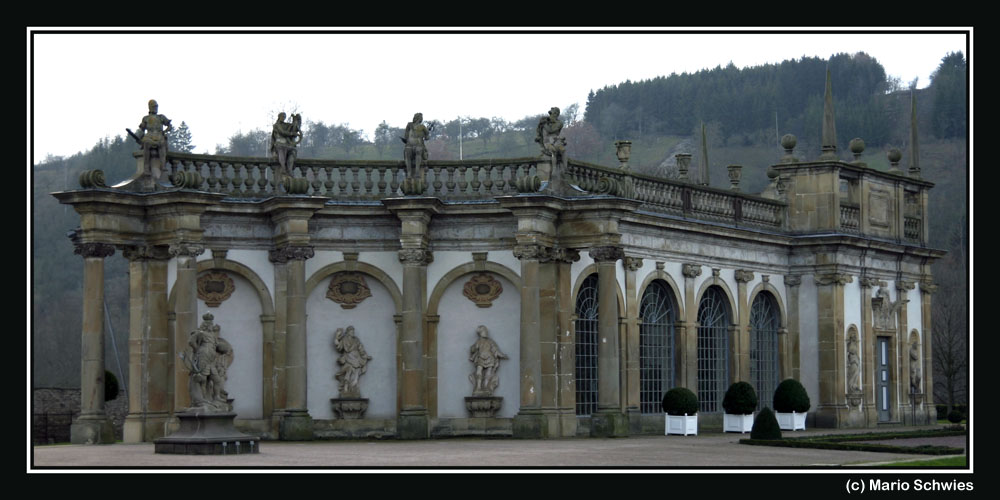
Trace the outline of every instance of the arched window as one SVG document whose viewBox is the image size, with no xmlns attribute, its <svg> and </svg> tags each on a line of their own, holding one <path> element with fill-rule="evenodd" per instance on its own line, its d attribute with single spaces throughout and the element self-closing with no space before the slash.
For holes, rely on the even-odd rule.
<svg viewBox="0 0 1000 500">
<path fill-rule="evenodd" d="M 597 410 L 598 383 L 598 277 L 596 273 L 588 276 L 584 281 L 578 293 L 576 304 L 576 319 L 575 323 L 576 337 L 576 415 L 590 415 Z"/>
<path fill-rule="evenodd" d="M 760 292 L 752 303 L 750 314 L 750 372 L 751 382 L 758 394 L 758 409 L 771 405 L 771 400 L 780 378 L 778 340 L 778 332 L 780 325 L 779 313 L 776 301 L 769 292 Z"/>
<path fill-rule="evenodd" d="M 673 295 L 668 285 L 663 280 L 653 280 L 644 291 L 640 305 L 639 315 L 641 323 L 639 329 L 640 393 L 640 408 L 642 414 L 662 413 L 661 402 L 664 393 L 674 386 L 674 325 L 676 318 Z"/>
<path fill-rule="evenodd" d="M 705 293 L 700 301 L 698 313 L 698 338 L 697 342 L 698 358 L 698 388 L 699 412 L 721 412 L 721 403 L 728 385 L 729 348 L 728 344 L 729 330 L 731 323 L 729 309 L 725 293 L 716 286 L 711 286 Z"/>
</svg>

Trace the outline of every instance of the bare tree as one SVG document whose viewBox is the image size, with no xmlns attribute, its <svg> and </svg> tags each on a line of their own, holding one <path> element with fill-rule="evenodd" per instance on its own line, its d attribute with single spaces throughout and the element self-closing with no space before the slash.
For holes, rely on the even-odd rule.
<svg viewBox="0 0 1000 500">
<path fill-rule="evenodd" d="M 952 233 L 950 253 L 936 265 L 935 274 L 938 278 L 938 289 L 933 298 L 933 307 L 932 332 L 934 376 L 934 402 L 948 405 L 948 413 L 957 404 L 966 402 L 967 393 L 968 345 L 969 336 L 966 253 L 965 238 L 962 231 L 964 224 L 960 224 Z"/>
</svg>

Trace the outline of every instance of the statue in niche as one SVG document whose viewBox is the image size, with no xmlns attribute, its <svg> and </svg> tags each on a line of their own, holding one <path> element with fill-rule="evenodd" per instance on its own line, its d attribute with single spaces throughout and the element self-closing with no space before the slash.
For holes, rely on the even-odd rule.
<svg viewBox="0 0 1000 500">
<path fill-rule="evenodd" d="M 151 99 L 148 103 L 149 113 L 143 117 L 138 127 L 138 131 L 134 134 L 131 130 L 126 129 L 129 134 L 142 147 L 145 168 L 149 170 L 153 149 L 157 152 L 157 156 L 161 162 L 165 160 L 168 146 L 168 142 L 166 134 L 172 130 L 171 120 L 162 114 L 158 114 L 158 103 Z"/>
<path fill-rule="evenodd" d="M 355 330 L 353 326 L 347 326 L 346 332 L 342 327 L 336 330 L 334 338 L 334 348 L 340 355 L 337 361 L 341 367 L 335 377 L 338 381 L 340 398 L 360 398 L 359 379 L 366 372 L 368 363 L 372 358 L 365 350 L 363 344 L 355 335 Z"/>
<path fill-rule="evenodd" d="M 220 336 L 221 327 L 213 323 L 214 316 L 207 312 L 203 317 L 203 322 L 197 329 L 191 332 L 186 350 L 179 355 L 189 372 L 189 390 L 192 404 L 191 409 L 213 412 L 228 412 L 232 410 L 225 387 L 228 367 L 232 364 L 234 355 L 232 346 Z"/>
<path fill-rule="evenodd" d="M 848 394 L 856 394 L 861 392 L 860 381 L 860 367 L 859 344 L 856 332 L 851 331 L 848 341 L 847 352 L 847 366 Z"/>
<path fill-rule="evenodd" d="M 478 338 L 471 348 L 469 360 L 475 364 L 475 373 L 469 376 L 473 386 L 473 396 L 491 396 L 499 383 L 498 371 L 501 359 L 510 359 L 500 349 L 496 342 L 489 337 L 487 327 L 480 325 L 476 330 Z"/>
<path fill-rule="evenodd" d="M 895 318 L 896 314 L 907 300 L 901 298 L 894 302 L 891 299 L 889 293 L 886 288 L 881 287 L 872 301 L 873 307 L 873 321 L 875 329 L 890 330 L 894 330 L 896 326 Z"/>
<path fill-rule="evenodd" d="M 411 121 L 406 126 L 402 140 L 404 144 L 404 160 L 406 168 L 406 178 L 413 179 L 423 179 L 422 163 L 428 160 L 428 154 L 425 141 L 429 139 L 431 130 L 423 124 L 423 117 L 422 113 L 416 113 Z"/>
<path fill-rule="evenodd" d="M 292 122 L 286 122 L 286 113 L 280 112 L 272 130 L 270 142 L 270 152 L 272 159 L 277 159 L 281 170 L 279 176 L 290 176 L 297 156 L 297 145 L 302 141 L 303 135 L 301 128 L 301 114 L 292 114 Z"/>
<path fill-rule="evenodd" d="M 911 341 L 909 351 L 910 373 L 910 393 L 917 394 L 921 393 L 921 384 L 920 351 L 919 341 L 915 333 L 911 337 Z"/>
</svg>

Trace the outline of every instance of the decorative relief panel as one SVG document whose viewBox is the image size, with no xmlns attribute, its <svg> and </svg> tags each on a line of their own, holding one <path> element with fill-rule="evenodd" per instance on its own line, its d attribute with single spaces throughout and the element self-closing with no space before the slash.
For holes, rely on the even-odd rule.
<svg viewBox="0 0 1000 500">
<path fill-rule="evenodd" d="M 234 281 L 226 273 L 217 271 L 211 271 L 200 276 L 197 280 L 197 288 L 198 298 L 206 303 L 207 307 L 217 307 L 231 296 L 235 289 Z"/>
<path fill-rule="evenodd" d="M 493 301 L 497 299 L 503 291 L 501 283 L 488 273 L 481 273 L 472 277 L 464 286 L 463 295 L 475 303 L 478 307 L 487 308 L 491 306 Z"/>
<path fill-rule="evenodd" d="M 888 192 L 872 190 L 869 196 L 869 222 L 874 226 L 888 228 L 890 224 L 890 197 Z"/>
<path fill-rule="evenodd" d="M 329 299 L 341 305 L 342 309 L 352 309 L 365 299 L 372 296 L 370 289 L 361 273 L 349 272 L 341 272 L 335 274 L 331 280 L 326 296 Z"/>
</svg>

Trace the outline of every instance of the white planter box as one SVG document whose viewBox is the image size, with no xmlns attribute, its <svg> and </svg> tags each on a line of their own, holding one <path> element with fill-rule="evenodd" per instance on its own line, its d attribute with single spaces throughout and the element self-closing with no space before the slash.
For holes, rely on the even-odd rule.
<svg viewBox="0 0 1000 500">
<path fill-rule="evenodd" d="M 805 422 L 807 413 L 798 413 L 794 412 L 790 413 L 786 413 L 776 412 L 775 414 L 781 430 L 805 430 Z"/>
<path fill-rule="evenodd" d="M 667 414 L 665 416 L 665 435 L 675 434 L 680 435 L 697 435 L 697 414 L 694 415 L 674 416 Z"/>
<path fill-rule="evenodd" d="M 724 432 L 735 432 L 744 433 L 751 432 L 754 419 L 754 414 L 739 415 L 726 413 L 724 416 Z"/>
</svg>

